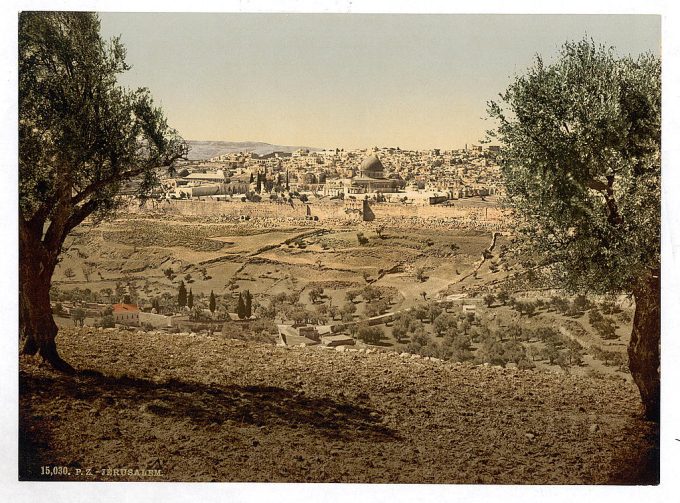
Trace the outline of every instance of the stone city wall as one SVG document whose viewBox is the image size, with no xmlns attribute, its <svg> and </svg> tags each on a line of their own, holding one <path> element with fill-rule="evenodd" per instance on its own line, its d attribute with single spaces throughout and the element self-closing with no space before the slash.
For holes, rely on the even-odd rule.
<svg viewBox="0 0 680 503">
<path fill-rule="evenodd" d="M 151 211 L 181 216 L 210 217 L 220 220 L 237 220 L 242 219 L 270 221 L 281 224 L 288 223 L 311 225 L 336 224 L 340 225 L 361 221 L 361 213 L 362 201 L 356 200 L 304 204 L 296 200 L 294 204 L 265 201 L 257 203 L 237 201 L 220 201 L 211 199 L 199 200 L 173 200 L 142 208 L 132 203 L 128 210 L 133 213 Z M 408 205 L 397 203 L 371 203 L 370 206 L 376 216 L 373 224 L 402 227 L 425 224 L 434 227 L 466 227 L 499 230 L 504 227 L 503 215 L 498 207 L 477 205 L 453 206 Z M 307 219 L 307 206 L 310 206 L 311 218 L 317 217 L 318 221 Z"/>
</svg>

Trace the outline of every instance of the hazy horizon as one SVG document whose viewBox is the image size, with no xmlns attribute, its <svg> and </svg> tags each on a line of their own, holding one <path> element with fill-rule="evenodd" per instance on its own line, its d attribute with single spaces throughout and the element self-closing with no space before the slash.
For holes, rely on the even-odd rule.
<svg viewBox="0 0 680 503">
<path fill-rule="evenodd" d="M 173 127 L 185 138 L 197 141 L 263 142 L 280 145 L 354 149 L 389 146 L 405 149 L 460 148 L 466 143 L 478 143 L 490 125 L 484 121 L 486 104 L 507 87 L 513 75 L 522 73 L 537 53 L 550 60 L 565 41 L 591 37 L 597 42 L 615 46 L 618 53 L 635 55 L 648 51 L 660 54 L 660 15 L 510 15 L 404 14 L 221 14 L 190 13 L 101 13 L 102 33 L 106 38 L 119 34 L 127 49 L 127 61 L 133 68 L 121 76 L 121 84 L 132 87 L 148 87 Z"/>
</svg>

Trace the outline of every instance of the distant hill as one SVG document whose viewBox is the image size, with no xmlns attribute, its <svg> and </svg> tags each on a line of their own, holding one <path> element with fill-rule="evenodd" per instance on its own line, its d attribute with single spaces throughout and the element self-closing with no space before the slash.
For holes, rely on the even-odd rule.
<svg viewBox="0 0 680 503">
<path fill-rule="evenodd" d="M 293 152 L 299 149 L 308 149 L 311 151 L 318 151 L 323 149 L 303 146 L 291 146 L 277 145 L 261 142 L 249 142 L 209 141 L 187 140 L 190 150 L 188 156 L 189 160 L 204 160 L 228 153 L 233 152 L 254 152 L 260 155 L 264 155 L 274 152 Z"/>
</svg>

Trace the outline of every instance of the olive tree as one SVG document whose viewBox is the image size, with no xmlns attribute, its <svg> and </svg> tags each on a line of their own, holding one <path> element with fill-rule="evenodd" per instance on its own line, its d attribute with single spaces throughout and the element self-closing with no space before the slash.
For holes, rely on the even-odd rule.
<svg viewBox="0 0 680 503">
<path fill-rule="evenodd" d="M 97 222 L 122 206 L 124 199 L 118 194 L 126 181 L 135 180 L 138 196 L 145 197 L 158 182 L 158 168 L 173 166 L 174 161 L 187 155 L 187 144 L 168 126 L 161 110 L 155 107 L 148 91 L 144 89 L 129 90 L 117 85 L 117 75 L 130 68 L 125 62 L 125 49 L 117 37 L 107 42 L 99 34 L 100 23 L 96 14 L 80 12 L 22 12 L 19 18 L 18 40 L 19 218 L 19 318 L 24 354 L 39 354 L 55 368 L 67 372 L 75 370 L 58 355 L 55 339 L 58 330 L 51 313 L 49 295 L 51 280 L 67 235 L 88 217 Z"/>
<path fill-rule="evenodd" d="M 560 284 L 572 292 L 625 293 L 634 295 L 636 307 L 630 344 L 628 350 L 631 372 L 640 391 L 647 417 L 656 420 L 659 414 L 660 270 L 660 162 L 661 110 L 660 59 L 650 53 L 636 57 L 618 57 L 614 49 L 597 45 L 591 40 L 565 43 L 557 60 L 547 65 L 539 55 L 524 74 L 516 77 L 498 101 L 490 101 L 488 111 L 497 126 L 488 134 L 502 146 L 499 159 L 506 185 L 508 200 L 514 211 L 525 248 L 543 261 L 544 269 Z"/>
</svg>

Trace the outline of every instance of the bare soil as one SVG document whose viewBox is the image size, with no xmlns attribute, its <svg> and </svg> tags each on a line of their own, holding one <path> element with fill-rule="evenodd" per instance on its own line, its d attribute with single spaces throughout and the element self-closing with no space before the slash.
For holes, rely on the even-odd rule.
<svg viewBox="0 0 680 503">
<path fill-rule="evenodd" d="M 25 480 L 93 480 L 234 481 L 501 484 L 624 484 L 655 483 L 658 479 L 658 435 L 655 425 L 642 420 L 638 393 L 632 383 L 551 373 L 433 361 L 415 357 L 403 358 L 393 352 L 338 351 L 319 348 L 287 348 L 201 335 L 167 334 L 63 328 L 57 338 L 61 353 L 82 372 L 74 378 L 58 374 L 28 356 L 20 359 L 20 479 Z M 161 470 L 159 476 L 128 475 L 123 469 Z M 44 467 L 66 466 L 66 475 L 41 475 Z"/>
</svg>

